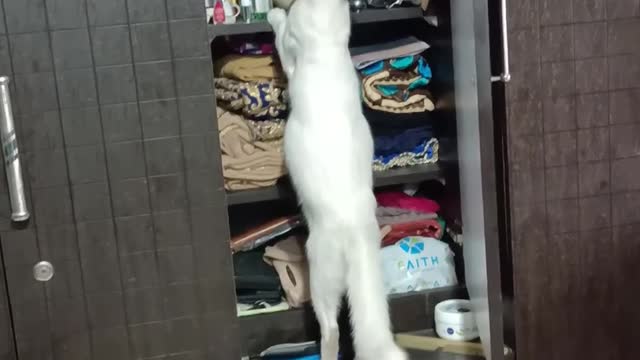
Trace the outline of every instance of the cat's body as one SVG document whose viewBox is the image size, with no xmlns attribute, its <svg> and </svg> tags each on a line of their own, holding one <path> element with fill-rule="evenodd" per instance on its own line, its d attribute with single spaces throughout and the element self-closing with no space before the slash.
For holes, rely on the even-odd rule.
<svg viewBox="0 0 640 360">
<path fill-rule="evenodd" d="M 372 174 L 373 142 L 369 127 L 362 113 L 359 92 L 359 81 L 352 64 L 348 48 L 350 25 L 348 2 L 344 0 L 297 0 L 291 8 L 288 16 L 283 10 L 275 9 L 268 14 L 276 35 L 276 43 L 283 66 L 289 80 L 291 110 L 285 133 L 285 157 L 287 166 L 310 230 L 307 249 L 311 275 L 311 292 L 313 304 L 322 334 L 321 348 L 323 360 L 336 360 L 338 351 L 338 315 L 342 297 L 346 292 L 350 304 L 356 354 L 361 360 L 403 360 L 407 357 L 394 343 L 391 331 L 386 296 L 383 288 L 379 256 L 380 232 L 375 215 L 376 203 L 372 188 L 373 184 Z"/>
</svg>

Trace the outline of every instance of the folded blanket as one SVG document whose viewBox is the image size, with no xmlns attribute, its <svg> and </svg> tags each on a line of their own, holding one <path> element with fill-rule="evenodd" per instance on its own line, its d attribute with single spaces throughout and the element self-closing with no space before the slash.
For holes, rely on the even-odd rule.
<svg viewBox="0 0 640 360">
<path fill-rule="evenodd" d="M 418 236 L 429 237 L 437 239 L 441 238 L 443 234 L 443 230 L 440 222 L 436 219 L 426 219 L 405 223 L 401 223 L 389 225 L 390 227 L 389 232 L 384 237 L 382 241 L 382 246 L 390 246 L 402 239 L 411 236 Z"/>
<path fill-rule="evenodd" d="M 379 207 L 396 208 L 414 212 L 417 212 L 427 214 L 432 214 L 437 213 L 440 209 L 440 205 L 433 200 L 427 198 L 410 196 L 403 192 L 397 191 L 387 191 L 383 192 L 379 192 L 375 194 L 376 200 Z"/>
<path fill-rule="evenodd" d="M 411 222 L 420 220 L 435 219 L 438 217 L 436 213 L 427 213 L 416 211 L 393 207 L 385 207 L 381 206 L 376 208 L 376 217 L 380 226 Z"/>
<path fill-rule="evenodd" d="M 282 140 L 266 141 L 257 141 L 254 135 L 246 121 L 241 116 L 226 111 L 218 106 L 218 119 L 223 175 L 225 179 L 225 189 L 230 190 L 244 190 L 275 185 L 276 181 L 286 173 L 282 148 Z"/>
<path fill-rule="evenodd" d="M 288 94 L 286 90 L 272 82 L 252 82 L 240 81 L 227 78 L 216 78 L 214 81 L 216 97 L 220 105 L 225 108 L 242 114 L 249 119 L 263 120 L 270 119 L 285 119 L 288 108 Z"/>
<path fill-rule="evenodd" d="M 381 156 L 396 155 L 400 153 L 409 152 L 413 151 L 418 146 L 423 143 L 425 139 L 430 139 L 432 136 L 432 132 L 430 126 L 422 126 L 418 127 L 401 129 L 384 129 L 386 130 L 384 134 L 376 134 L 374 131 L 374 152 L 376 156 Z"/>
<path fill-rule="evenodd" d="M 429 45 L 413 36 L 407 37 L 391 41 L 362 46 L 354 47 L 350 48 L 351 57 L 355 67 L 360 70 L 380 61 L 408 56 L 418 55 L 428 49 Z"/>
<path fill-rule="evenodd" d="M 393 113 L 412 113 L 430 111 L 435 109 L 431 94 L 426 88 L 432 76 L 430 67 L 422 56 L 407 56 L 409 57 L 398 58 L 376 62 L 360 71 L 362 78 L 362 94 L 365 104 L 372 109 Z"/>
<path fill-rule="evenodd" d="M 372 109 L 367 106 L 363 106 L 362 110 L 364 115 L 371 127 L 372 132 L 374 136 L 382 135 L 402 129 L 414 127 L 427 126 L 432 130 L 434 122 L 438 117 L 432 112 L 402 113 L 395 113 L 391 115 L 387 112 Z"/>
<path fill-rule="evenodd" d="M 247 82 L 273 82 L 280 85 L 286 84 L 286 78 L 277 62 L 275 55 L 254 55 L 250 56 L 246 55 L 231 54 L 226 56 L 215 62 L 214 71 L 217 77 L 224 77 Z"/>
</svg>

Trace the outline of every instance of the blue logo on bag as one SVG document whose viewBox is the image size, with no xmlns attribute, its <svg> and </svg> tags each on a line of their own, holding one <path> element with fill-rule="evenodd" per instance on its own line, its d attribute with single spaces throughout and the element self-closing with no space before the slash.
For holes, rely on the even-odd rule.
<svg viewBox="0 0 640 360">
<path fill-rule="evenodd" d="M 424 243 L 422 242 L 418 239 L 409 237 L 404 239 L 400 241 L 399 246 L 403 251 L 409 254 L 413 254 L 416 255 L 422 253 L 423 250 L 424 252 Z"/>
<path fill-rule="evenodd" d="M 425 249 L 425 245 L 421 237 L 408 237 L 399 241 L 397 245 L 406 253 L 413 256 L 409 257 L 405 262 L 399 262 L 398 267 L 402 270 L 411 270 L 427 268 L 439 266 L 439 260 L 438 256 L 431 256 L 421 255 Z"/>
</svg>

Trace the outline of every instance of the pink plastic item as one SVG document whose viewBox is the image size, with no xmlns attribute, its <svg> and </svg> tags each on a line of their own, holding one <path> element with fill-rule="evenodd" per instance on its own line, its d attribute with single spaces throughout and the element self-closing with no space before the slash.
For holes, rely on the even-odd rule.
<svg viewBox="0 0 640 360">
<path fill-rule="evenodd" d="M 221 0 L 217 0 L 214 6 L 214 10 L 213 19 L 214 24 L 222 24 L 224 23 L 226 18 L 224 10 L 224 6 Z"/>
<path fill-rule="evenodd" d="M 376 194 L 376 198 L 379 205 L 377 206 L 399 208 L 424 213 L 437 213 L 440 209 L 439 204 L 432 200 L 426 198 L 414 197 L 408 195 L 402 192 L 385 192 Z"/>
</svg>

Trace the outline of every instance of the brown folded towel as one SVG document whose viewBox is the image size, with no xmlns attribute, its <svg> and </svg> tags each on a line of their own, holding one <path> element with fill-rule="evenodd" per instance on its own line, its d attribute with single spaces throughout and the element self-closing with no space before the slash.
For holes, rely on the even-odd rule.
<svg viewBox="0 0 640 360">
<path fill-rule="evenodd" d="M 276 181 L 286 173 L 282 148 L 282 140 L 264 141 L 257 141 L 250 127 L 242 117 L 217 107 L 220 144 L 222 155 L 222 167 L 225 180 L 225 189 L 230 190 L 244 190 L 275 185 Z"/>
<path fill-rule="evenodd" d="M 234 54 L 226 56 L 215 62 L 214 70 L 217 77 L 225 77 L 248 82 L 272 81 L 280 85 L 286 84 L 286 79 L 280 66 L 275 59 L 274 55 L 239 55 Z"/>
</svg>

